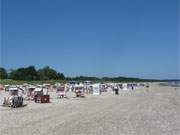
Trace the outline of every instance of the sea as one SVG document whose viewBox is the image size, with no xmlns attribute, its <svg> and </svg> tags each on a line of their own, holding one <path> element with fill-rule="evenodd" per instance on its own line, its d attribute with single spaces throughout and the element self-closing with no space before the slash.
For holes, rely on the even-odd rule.
<svg viewBox="0 0 180 135">
<path fill-rule="evenodd" d="M 180 87 L 180 81 L 173 81 L 169 83 L 172 85 L 170 86 Z"/>
<path fill-rule="evenodd" d="M 176 81 L 171 81 L 160 83 L 160 85 L 165 86 L 178 87 L 180 87 L 180 80 Z"/>
</svg>

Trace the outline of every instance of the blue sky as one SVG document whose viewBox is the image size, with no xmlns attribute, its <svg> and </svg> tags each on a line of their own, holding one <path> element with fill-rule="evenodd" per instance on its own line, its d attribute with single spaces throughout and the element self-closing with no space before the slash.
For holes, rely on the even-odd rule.
<svg viewBox="0 0 180 135">
<path fill-rule="evenodd" d="M 179 5 L 178 0 L 1 0 L 2 16 L 1 20 L 2 26 L 1 32 L 2 36 L 1 49 L 1 66 L 9 69 L 24 66 L 35 65 L 37 69 L 47 65 L 63 73 L 67 76 L 76 76 L 81 75 L 96 76 L 100 77 L 105 76 L 126 76 L 146 78 L 165 79 L 172 79 L 179 78 L 179 49 L 178 38 L 179 40 L 178 29 Z"/>
</svg>

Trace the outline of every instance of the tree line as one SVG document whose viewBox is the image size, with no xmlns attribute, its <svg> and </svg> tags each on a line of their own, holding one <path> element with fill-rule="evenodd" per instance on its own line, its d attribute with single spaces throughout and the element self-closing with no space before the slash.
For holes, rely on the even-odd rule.
<svg viewBox="0 0 180 135">
<path fill-rule="evenodd" d="M 14 69 L 9 72 L 4 68 L 0 67 L 0 79 L 4 79 L 21 80 L 27 81 L 42 80 L 64 80 L 65 78 L 64 74 L 56 71 L 56 70 L 53 69 L 48 66 L 42 68 L 37 70 L 34 66 L 31 66 L 27 67 L 23 67 L 16 69 Z"/>
<path fill-rule="evenodd" d="M 26 67 L 22 67 L 17 69 L 10 70 L 8 73 L 7 70 L 4 68 L 0 67 L 0 79 L 7 79 L 18 80 L 27 81 L 46 80 L 59 80 L 76 81 L 87 81 L 87 80 L 95 82 L 141 82 L 146 81 L 150 82 L 157 81 L 163 81 L 161 80 L 145 79 L 125 77 L 105 77 L 101 78 L 95 77 L 82 76 L 72 77 L 65 77 L 63 73 L 57 72 L 57 71 L 53 69 L 48 66 L 46 66 L 37 70 L 34 66 L 30 66 Z"/>
<path fill-rule="evenodd" d="M 67 80 L 82 81 L 87 81 L 87 80 L 95 82 L 153 82 L 160 81 L 162 80 L 148 79 L 135 78 L 131 77 L 104 77 L 100 78 L 96 77 L 80 76 L 78 77 L 71 77 L 73 78 L 69 77 L 65 79 Z"/>
</svg>

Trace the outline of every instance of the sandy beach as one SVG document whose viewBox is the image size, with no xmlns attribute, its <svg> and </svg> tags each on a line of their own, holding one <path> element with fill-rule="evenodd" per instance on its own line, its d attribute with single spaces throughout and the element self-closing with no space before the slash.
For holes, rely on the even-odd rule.
<svg viewBox="0 0 180 135">
<path fill-rule="evenodd" d="M 133 91 L 132 90 L 126 91 L 121 91 L 119 95 L 115 95 L 111 92 L 104 93 L 99 96 L 88 95 L 84 98 L 73 98 L 74 95 L 72 93 L 68 93 L 69 99 L 57 99 L 53 92 L 51 94 L 51 103 L 47 104 L 43 104 L 35 103 L 32 101 L 26 101 L 24 107 L 14 109 L 6 107 L 0 107 L 0 134 L 3 135 L 59 135 L 124 135 L 176 135 L 180 134 L 180 88 L 176 88 L 167 86 L 159 86 L 156 84 L 152 84 L 150 88 L 138 88 Z M 1 98 L 3 97 L 3 93 L 1 91 Z"/>
</svg>

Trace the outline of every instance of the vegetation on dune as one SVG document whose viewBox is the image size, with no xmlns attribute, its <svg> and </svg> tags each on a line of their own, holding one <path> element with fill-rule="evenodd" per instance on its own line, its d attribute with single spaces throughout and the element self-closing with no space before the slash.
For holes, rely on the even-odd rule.
<svg viewBox="0 0 180 135">
<path fill-rule="evenodd" d="M 105 77 L 101 78 L 95 77 L 82 76 L 74 77 L 65 77 L 63 73 L 58 72 L 55 70 L 47 66 L 37 70 L 34 66 L 31 66 L 27 67 L 23 67 L 16 69 L 14 69 L 7 73 L 7 70 L 3 68 L 0 68 L 0 84 L 21 84 L 26 83 L 37 84 L 48 83 L 53 84 L 57 82 L 77 81 L 86 81 L 88 80 L 94 82 L 148 82 L 159 81 L 163 81 L 161 80 L 143 79 L 138 78 L 120 77 Z"/>
<path fill-rule="evenodd" d="M 45 67 L 41 69 L 38 70 L 38 75 L 40 80 L 64 80 L 65 79 L 64 74 L 57 72 L 53 69 L 51 69 L 51 68 L 47 66 L 48 67 Z"/>
<path fill-rule="evenodd" d="M 88 81 L 86 80 L 91 81 L 100 81 L 101 79 L 97 77 L 90 77 L 84 76 L 81 76 L 77 77 L 66 77 L 66 80 L 73 81 L 71 80 L 78 81 Z"/>
<path fill-rule="evenodd" d="M 7 79 L 8 77 L 8 75 L 6 69 L 0 67 L 0 79 Z"/>
<path fill-rule="evenodd" d="M 39 80 L 39 77 L 37 72 L 34 66 L 30 66 L 26 68 L 19 68 L 11 71 L 9 75 L 9 78 L 15 80 Z"/>
<path fill-rule="evenodd" d="M 45 84 L 43 83 L 50 84 L 61 83 L 65 83 L 68 81 L 64 80 L 43 80 L 29 81 L 16 80 L 8 79 L 2 79 L 4 80 L 0 80 L 0 84 L 7 85 L 7 84 L 10 85 L 18 85 L 27 83 L 30 84 Z"/>
<path fill-rule="evenodd" d="M 148 82 L 161 81 L 159 80 L 145 79 L 136 78 L 124 77 L 105 77 L 101 78 L 95 77 L 79 76 L 79 77 L 66 78 L 66 80 L 70 80 L 81 81 L 85 81 L 87 80 L 95 82 Z"/>
<path fill-rule="evenodd" d="M 0 76 L 1 74 L 0 78 L 3 79 L 8 79 L 22 81 L 36 81 L 53 80 L 64 80 L 65 78 L 63 74 L 58 72 L 55 70 L 47 66 L 41 69 L 37 70 L 36 69 L 34 66 L 31 66 L 27 67 L 23 67 L 16 69 L 11 70 L 8 74 L 7 72 L 4 68 L 0 68 Z"/>
</svg>

